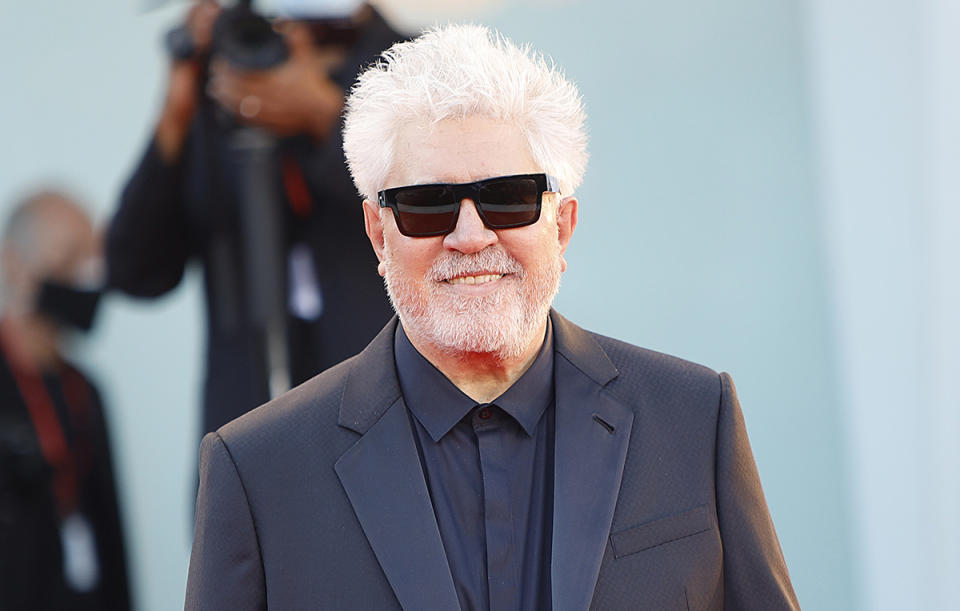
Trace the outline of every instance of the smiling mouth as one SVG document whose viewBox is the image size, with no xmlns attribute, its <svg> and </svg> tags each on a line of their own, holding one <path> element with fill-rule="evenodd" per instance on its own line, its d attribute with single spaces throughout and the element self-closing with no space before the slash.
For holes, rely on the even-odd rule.
<svg viewBox="0 0 960 611">
<path fill-rule="evenodd" d="M 472 275 L 460 276 L 446 280 L 447 284 L 458 285 L 470 285 L 483 284 L 497 280 L 504 277 L 505 274 L 483 274 L 481 275 Z"/>
</svg>

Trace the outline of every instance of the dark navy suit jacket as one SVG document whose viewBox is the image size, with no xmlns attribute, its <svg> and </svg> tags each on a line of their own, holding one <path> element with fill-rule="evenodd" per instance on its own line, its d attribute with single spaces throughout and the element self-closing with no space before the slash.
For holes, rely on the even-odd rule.
<svg viewBox="0 0 960 611">
<path fill-rule="evenodd" d="M 554 312 L 556 406 L 554 512 L 551 575 L 554 610 L 613 609 L 685 611 L 728 610 L 799 609 L 763 494 L 730 376 L 688 362 L 584 331 Z M 186 609 L 355 609 L 456 610 L 459 606 L 393 364 L 394 319 L 363 352 L 203 438 L 195 538 L 186 594 Z"/>
</svg>

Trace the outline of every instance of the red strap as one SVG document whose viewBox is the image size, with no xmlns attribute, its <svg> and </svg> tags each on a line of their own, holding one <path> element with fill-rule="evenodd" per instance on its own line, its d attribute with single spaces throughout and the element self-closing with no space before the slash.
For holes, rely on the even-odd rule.
<svg viewBox="0 0 960 611">
<path fill-rule="evenodd" d="M 92 413 L 93 399 L 92 390 L 89 384 L 78 371 L 68 366 L 62 372 L 60 379 L 65 399 L 75 427 L 74 446 L 73 451 L 78 482 L 92 469 L 94 456 L 93 449 L 94 440 L 92 437 L 95 433 L 92 427 Z"/>
<path fill-rule="evenodd" d="M 35 374 L 29 374 L 11 366 L 15 380 L 26 405 L 38 439 L 41 450 L 53 469 L 53 490 L 60 515 L 67 515 L 77 507 L 77 473 L 73 455 L 67 443 L 63 429 L 56 414 L 53 403 L 41 377 Z"/>
<path fill-rule="evenodd" d="M 292 210 L 299 217 L 304 217 L 310 214 L 312 210 L 312 201 L 308 187 L 301 167 L 297 160 L 291 155 L 285 155 L 282 161 L 282 171 L 285 191 Z"/>
<path fill-rule="evenodd" d="M 89 427 L 92 394 L 90 387 L 78 372 L 68 367 L 63 368 L 60 377 L 64 398 L 76 431 L 74 448 L 68 443 L 63 426 L 56 412 L 53 400 L 40 373 L 32 369 L 18 365 L 10 356 L 7 340 L 0 324 L 0 353 L 6 354 L 10 372 L 23 400 L 36 435 L 40 449 L 53 472 L 51 487 L 60 515 L 65 516 L 77 509 L 79 491 L 80 473 L 88 472 L 92 462 L 90 443 L 86 437 Z"/>
</svg>

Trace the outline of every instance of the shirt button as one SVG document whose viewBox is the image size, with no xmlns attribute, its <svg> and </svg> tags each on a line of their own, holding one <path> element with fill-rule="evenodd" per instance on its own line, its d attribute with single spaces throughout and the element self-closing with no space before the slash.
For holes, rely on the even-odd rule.
<svg viewBox="0 0 960 611">
<path fill-rule="evenodd" d="M 490 409 L 485 407 L 485 408 L 480 409 L 478 413 L 479 418 L 483 420 L 486 420 L 490 418 L 492 414 Z"/>
</svg>

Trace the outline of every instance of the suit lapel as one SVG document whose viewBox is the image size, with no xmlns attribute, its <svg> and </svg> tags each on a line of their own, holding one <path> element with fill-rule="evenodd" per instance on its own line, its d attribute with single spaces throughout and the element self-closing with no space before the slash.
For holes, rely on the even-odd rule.
<svg viewBox="0 0 960 611">
<path fill-rule="evenodd" d="M 553 608 L 560 610 L 583 610 L 589 607 L 597 579 L 617 500 L 634 416 L 632 411 L 603 390 L 603 386 L 619 373 L 605 353 L 590 335 L 553 312 L 557 358 L 555 364 L 556 408 L 553 547 L 551 568 Z"/>
<path fill-rule="evenodd" d="M 356 360 L 346 384 L 341 404 L 340 425 L 362 434 L 361 438 L 336 462 L 335 469 L 375 555 L 402 607 L 409 610 L 459 609 L 458 600 L 435 518 L 406 408 L 401 397 L 393 362 L 393 334 L 396 323 L 394 319 Z"/>
</svg>

